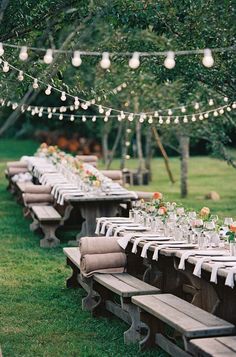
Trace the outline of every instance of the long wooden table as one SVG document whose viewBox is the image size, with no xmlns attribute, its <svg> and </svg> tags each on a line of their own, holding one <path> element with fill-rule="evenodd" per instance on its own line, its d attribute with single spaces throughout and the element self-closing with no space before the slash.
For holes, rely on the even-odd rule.
<svg viewBox="0 0 236 357">
<path fill-rule="evenodd" d="M 128 258 L 128 273 L 144 278 L 143 280 L 161 289 L 165 293 L 171 293 L 184 299 L 199 307 L 220 317 L 232 323 L 236 324 L 236 276 L 234 277 L 235 281 L 235 286 L 233 289 L 225 285 L 225 279 L 228 273 L 228 268 L 222 268 L 218 269 L 218 274 L 217 284 L 210 282 L 210 278 L 213 264 L 209 262 L 202 263 L 201 278 L 193 275 L 193 271 L 196 264 L 200 257 L 192 256 L 185 261 L 185 270 L 179 270 L 178 267 L 182 254 L 187 251 L 183 249 L 173 249 L 165 248 L 159 251 L 159 257 L 158 261 L 152 260 L 154 247 L 150 247 L 147 252 L 147 259 L 140 256 L 144 242 L 139 242 L 137 254 L 131 253 L 132 243 L 130 242 L 127 248 Z"/>
<path fill-rule="evenodd" d="M 137 200 L 131 192 L 130 194 L 120 195 L 113 195 L 91 196 L 83 196 L 71 198 L 65 200 L 73 209 L 78 211 L 78 215 L 81 214 L 83 219 L 82 228 L 77 237 L 78 239 L 83 236 L 95 236 L 96 223 L 96 219 L 102 217 L 110 217 L 115 216 L 119 213 L 120 204 L 124 204 L 127 205 L 127 210 L 129 210 L 132 201 Z"/>
</svg>

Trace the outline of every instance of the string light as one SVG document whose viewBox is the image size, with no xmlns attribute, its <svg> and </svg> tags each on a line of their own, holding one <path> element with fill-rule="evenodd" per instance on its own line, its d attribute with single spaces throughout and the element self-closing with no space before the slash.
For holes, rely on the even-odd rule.
<svg viewBox="0 0 236 357">
<path fill-rule="evenodd" d="M 184 113 L 186 112 L 186 109 L 183 105 L 181 108 L 181 112 Z"/>
<path fill-rule="evenodd" d="M 35 89 L 37 89 L 39 86 L 37 77 L 36 79 L 35 77 L 33 83 L 32 87 Z"/>
<path fill-rule="evenodd" d="M 92 119 L 93 122 L 96 122 L 96 116 L 93 116 Z"/>
<path fill-rule="evenodd" d="M 63 114 L 60 114 L 59 116 L 59 120 L 63 120 Z"/>
<path fill-rule="evenodd" d="M 167 56 L 164 62 L 164 66 L 168 69 L 173 69 L 175 66 L 175 53 L 172 51 L 168 51 Z"/>
<path fill-rule="evenodd" d="M 7 73 L 10 69 L 8 62 L 4 61 L 3 70 L 3 72 Z"/>
<path fill-rule="evenodd" d="M 4 52 L 3 44 L 1 42 L 0 44 L 0 57 L 3 56 Z"/>
<path fill-rule="evenodd" d="M 109 57 L 109 53 L 107 52 L 103 52 L 102 57 L 102 61 L 101 59 L 100 64 L 101 68 L 106 69 L 108 69 L 110 67 L 111 63 Z"/>
<path fill-rule="evenodd" d="M 48 85 L 47 89 L 45 90 L 45 94 L 48 95 L 52 94 L 51 93 L 51 89 L 52 89 L 51 85 Z"/>
<path fill-rule="evenodd" d="M 214 105 L 214 103 L 213 99 L 210 99 L 208 103 L 210 106 Z"/>
<path fill-rule="evenodd" d="M 203 65 L 208 68 L 212 67 L 214 64 L 214 60 L 212 56 L 212 53 L 210 49 L 204 49 L 204 56 L 202 60 Z"/>
<path fill-rule="evenodd" d="M 79 51 L 75 51 L 74 54 L 73 58 L 72 59 L 72 65 L 76 67 L 79 67 L 82 63 L 81 56 L 80 58 L 80 53 Z"/>
<path fill-rule="evenodd" d="M 132 57 L 129 61 L 129 67 L 132 69 L 137 69 L 139 66 L 140 65 L 139 54 L 138 52 L 134 52 Z"/>
<path fill-rule="evenodd" d="M 82 119 L 83 120 L 81 121 L 86 122 L 86 118 L 83 114 Z"/>
<path fill-rule="evenodd" d="M 71 115 L 70 117 L 70 121 L 74 121 L 75 119 L 74 115 Z"/>
<path fill-rule="evenodd" d="M 24 79 L 23 71 L 20 71 L 17 78 L 18 78 L 19 81 L 23 81 Z"/>
<path fill-rule="evenodd" d="M 19 59 L 23 61 L 26 61 L 28 58 L 27 47 L 25 46 L 23 46 L 20 51 L 19 55 Z"/>
<path fill-rule="evenodd" d="M 61 101 L 66 101 L 66 95 L 64 91 L 62 91 L 61 96 L 60 100 L 61 98 Z"/>
<path fill-rule="evenodd" d="M 198 110 L 200 106 L 198 102 L 196 102 L 194 106 L 194 109 L 197 110 Z"/>
<path fill-rule="evenodd" d="M 53 50 L 51 49 L 47 49 L 46 54 L 44 56 L 44 60 L 45 64 L 51 64 L 53 60 Z"/>
</svg>

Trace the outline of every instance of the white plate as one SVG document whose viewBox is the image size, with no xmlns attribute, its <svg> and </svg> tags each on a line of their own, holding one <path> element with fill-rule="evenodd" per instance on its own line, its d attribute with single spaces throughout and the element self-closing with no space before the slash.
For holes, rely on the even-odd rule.
<svg viewBox="0 0 236 357">
<path fill-rule="evenodd" d="M 143 237 L 144 240 L 151 241 L 164 241 L 168 243 L 170 242 L 168 241 L 172 238 L 168 237 L 152 237 L 147 236 Z"/>
<path fill-rule="evenodd" d="M 216 250 L 197 250 L 194 255 L 211 256 L 209 257 L 214 256 L 224 256 L 225 254 L 225 252 L 224 251 Z"/>
<path fill-rule="evenodd" d="M 147 231 L 148 229 L 147 227 L 141 226 L 136 227 L 134 226 L 128 226 L 123 228 L 127 231 Z"/>
<path fill-rule="evenodd" d="M 177 248 L 186 249 L 184 248 L 193 249 L 197 247 L 197 245 L 196 244 L 186 243 L 184 244 L 173 244 L 173 245 L 171 244 L 168 248 L 167 246 L 167 250 L 169 248 L 173 249 Z M 169 244 L 168 240 L 166 244 Z"/>
<path fill-rule="evenodd" d="M 234 256 L 223 256 L 219 257 L 215 257 L 211 258 L 212 261 L 219 262 L 236 262 L 236 257 Z"/>
<path fill-rule="evenodd" d="M 183 244 L 187 244 L 186 241 L 178 241 L 170 240 L 165 243 L 169 245 L 173 245 L 171 246 L 176 247 L 177 245 L 182 246 Z M 160 242 L 160 244 L 166 244 L 164 243 Z"/>
</svg>

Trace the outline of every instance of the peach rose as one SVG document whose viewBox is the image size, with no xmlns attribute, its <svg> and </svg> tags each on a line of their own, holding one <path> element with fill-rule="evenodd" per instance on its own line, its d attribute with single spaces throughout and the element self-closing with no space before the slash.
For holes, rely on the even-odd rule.
<svg viewBox="0 0 236 357">
<path fill-rule="evenodd" d="M 158 214 L 161 215 L 165 215 L 167 212 L 167 208 L 163 206 L 158 209 Z"/>
<path fill-rule="evenodd" d="M 236 233 L 236 221 L 234 221 L 230 226 L 230 231 Z"/>
<path fill-rule="evenodd" d="M 210 213 L 210 209 L 207 207 L 203 207 L 200 211 L 200 216 L 203 217 L 207 217 Z"/>
<path fill-rule="evenodd" d="M 163 196 L 162 193 L 158 192 L 154 192 L 153 197 L 153 199 L 162 199 Z"/>
</svg>

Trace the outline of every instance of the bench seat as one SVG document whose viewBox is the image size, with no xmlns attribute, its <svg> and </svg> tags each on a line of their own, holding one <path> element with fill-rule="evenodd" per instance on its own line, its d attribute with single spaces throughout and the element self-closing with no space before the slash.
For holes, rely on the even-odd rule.
<svg viewBox="0 0 236 357">
<path fill-rule="evenodd" d="M 235 326 L 234 325 L 215 316 L 171 294 L 163 294 L 159 295 L 139 296 L 132 297 L 132 302 L 140 308 L 141 312 L 141 320 L 145 322 L 150 328 L 150 333 L 149 338 L 141 342 L 141 348 L 156 343 L 172 355 L 180 352 L 179 347 L 175 345 L 163 335 L 164 329 L 164 325 L 168 325 L 181 334 L 184 342 L 185 351 L 188 349 L 188 345 L 187 341 L 192 338 L 215 336 L 231 335 L 236 332 Z M 180 355 L 185 355 L 183 350 Z"/>
<path fill-rule="evenodd" d="M 53 206 L 43 205 L 45 206 L 41 205 L 39 206 L 35 205 L 30 208 L 31 213 L 33 220 L 33 221 L 30 226 L 30 231 L 34 231 L 40 227 L 42 230 L 44 234 L 44 238 L 40 240 L 40 246 L 45 248 L 49 248 L 56 247 L 60 242 L 60 240 L 56 237 L 55 232 L 56 230 L 59 226 L 62 220 L 62 217 L 56 210 Z"/>
<path fill-rule="evenodd" d="M 198 339 L 190 340 L 189 343 L 189 350 L 194 356 L 211 357 L 231 357 L 236 356 L 236 336 L 228 336 L 226 337 L 215 337 Z"/>
<path fill-rule="evenodd" d="M 160 290 L 126 273 L 121 273 L 107 274 L 95 273 L 91 278 L 82 278 L 80 274 L 80 254 L 78 248 L 63 248 L 64 253 L 67 257 L 67 264 L 71 267 L 73 272 L 71 277 L 67 281 L 67 287 L 83 286 L 88 293 L 88 294 L 82 301 L 82 309 L 91 311 L 93 316 L 105 315 L 109 312 L 115 315 L 132 326 L 128 330 L 124 332 L 124 340 L 126 344 L 140 340 L 140 331 L 144 324 L 140 324 L 138 309 L 131 301 L 132 296 L 151 294 L 159 294 Z M 116 300 L 118 295 L 120 302 Z"/>
</svg>

